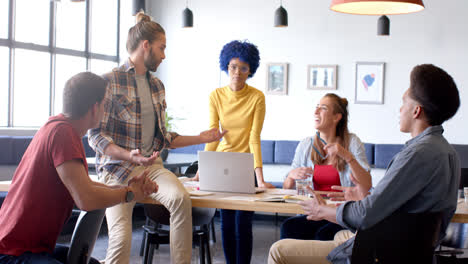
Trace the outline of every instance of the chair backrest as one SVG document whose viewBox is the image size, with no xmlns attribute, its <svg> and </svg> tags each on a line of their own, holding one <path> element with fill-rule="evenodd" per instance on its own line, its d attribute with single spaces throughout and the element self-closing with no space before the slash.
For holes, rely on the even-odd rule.
<svg viewBox="0 0 468 264">
<path fill-rule="evenodd" d="M 145 216 L 151 220 L 152 221 L 159 224 L 165 225 L 169 225 L 170 223 L 170 213 L 163 205 L 157 204 L 144 204 L 144 208 Z"/>
<path fill-rule="evenodd" d="M 464 223 L 449 223 L 449 224 L 446 231 L 446 235 L 442 241 L 441 240 L 441 245 L 443 246 L 460 249 L 468 248 L 468 224 Z"/>
<path fill-rule="evenodd" d="M 186 170 L 184 174 L 188 177 L 194 177 L 198 170 L 198 161 L 194 161 Z"/>
<path fill-rule="evenodd" d="M 213 218 L 216 212 L 216 208 L 205 208 L 193 207 L 192 210 L 192 222 L 193 226 L 201 226 L 209 224 Z"/>
<path fill-rule="evenodd" d="M 72 237 L 67 257 L 67 264 L 86 264 L 88 263 L 101 227 L 105 212 L 105 209 L 101 209 L 88 212 L 84 211 L 81 212 L 76 224 Z"/>
<path fill-rule="evenodd" d="M 363 230 L 358 230 L 355 238 L 351 262 L 352 263 L 432 263 L 433 255 L 439 236 L 442 220 L 442 213 L 423 213 L 413 214 L 402 212 L 396 212 L 370 228 Z"/>
<path fill-rule="evenodd" d="M 152 221 L 159 224 L 166 225 L 170 225 L 170 213 L 163 205 L 153 204 L 144 204 L 145 215 Z M 204 208 L 192 207 L 192 222 L 193 226 L 201 226 L 210 223 L 215 214 L 216 210 L 215 208 Z"/>
</svg>

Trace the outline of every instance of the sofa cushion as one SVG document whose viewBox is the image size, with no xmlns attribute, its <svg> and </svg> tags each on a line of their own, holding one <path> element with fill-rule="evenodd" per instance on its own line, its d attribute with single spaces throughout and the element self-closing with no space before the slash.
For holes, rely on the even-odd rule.
<svg viewBox="0 0 468 264">
<path fill-rule="evenodd" d="M 171 148 L 170 153 L 177 153 L 194 154 L 198 154 L 198 151 L 203 151 L 205 147 L 205 144 L 200 144 L 198 145 L 194 145 L 180 148 L 172 149 Z"/>
<path fill-rule="evenodd" d="M 4 200 L 5 200 L 6 196 L 8 192 L 0 192 L 0 209 L 2 205 Z"/>
<path fill-rule="evenodd" d="M 22 157 L 33 138 L 32 136 L 17 136 L 19 137 L 14 137 L 12 138 L 13 154 L 13 163 L 15 164 L 19 164 L 22 158 Z"/>
<path fill-rule="evenodd" d="M 275 143 L 275 147 L 274 160 L 276 164 L 291 164 L 294 157 L 297 146 L 299 143 L 299 141 L 276 141 Z"/>
<path fill-rule="evenodd" d="M 464 145 L 455 144 L 451 145 L 454 147 L 457 152 L 459 156 L 461 168 L 468 168 L 468 145 Z"/>
<path fill-rule="evenodd" d="M 376 168 L 387 168 L 388 165 L 394 156 L 402 149 L 404 145 L 400 144 L 375 144 L 375 154 L 374 159 Z"/>
<path fill-rule="evenodd" d="M 3 191 L 1 192 L 0 193 L 0 209 L 1 207 L 1 206 L 6 197 L 6 194 L 7 196 L 8 192 Z"/>
<path fill-rule="evenodd" d="M 83 146 L 85 151 L 86 157 L 95 157 L 96 155 L 95 151 L 90 147 L 88 140 L 88 136 L 84 136 L 82 139 Z"/>
<path fill-rule="evenodd" d="M 0 144 L 1 148 L 0 155 L 0 164 L 4 165 L 5 164 L 13 164 L 13 155 L 12 157 L 13 150 L 13 146 L 12 137 L 8 136 L 0 136 Z"/>
<path fill-rule="evenodd" d="M 366 156 L 368 163 L 370 166 L 374 165 L 374 156 L 375 144 L 369 143 L 364 143 L 365 150 Z"/>
<path fill-rule="evenodd" d="M 274 162 L 274 161 L 275 141 L 269 140 L 262 140 L 261 143 L 262 160 L 264 164 L 273 164 Z"/>
</svg>

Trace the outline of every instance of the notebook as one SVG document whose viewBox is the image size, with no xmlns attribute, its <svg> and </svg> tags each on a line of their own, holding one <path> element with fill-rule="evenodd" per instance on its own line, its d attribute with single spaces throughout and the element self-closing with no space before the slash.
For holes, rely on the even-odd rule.
<svg viewBox="0 0 468 264">
<path fill-rule="evenodd" d="M 200 190 L 205 191 L 230 192 L 239 193 L 250 193 L 250 194 L 262 192 L 263 190 L 255 188 L 254 173 L 254 165 L 253 154 L 249 153 L 226 152 L 198 151 L 199 169 L 199 176 Z"/>
</svg>

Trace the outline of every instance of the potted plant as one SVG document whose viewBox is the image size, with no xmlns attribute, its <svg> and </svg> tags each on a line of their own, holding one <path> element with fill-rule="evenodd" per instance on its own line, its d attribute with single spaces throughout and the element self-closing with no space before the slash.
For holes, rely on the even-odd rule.
<svg viewBox="0 0 468 264">
<path fill-rule="evenodd" d="M 165 112 L 165 126 L 167 131 L 172 131 L 173 127 L 172 121 L 176 120 L 168 114 L 169 113 Z M 167 159 L 169 152 L 167 148 L 165 148 L 161 150 L 160 155 L 163 161 L 163 163 Z"/>
</svg>

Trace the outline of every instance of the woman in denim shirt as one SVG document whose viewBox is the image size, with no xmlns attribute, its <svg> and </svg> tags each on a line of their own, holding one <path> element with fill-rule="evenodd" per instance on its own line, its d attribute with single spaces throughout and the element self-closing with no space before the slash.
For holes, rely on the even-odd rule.
<svg viewBox="0 0 468 264">
<path fill-rule="evenodd" d="M 347 100 L 329 92 L 322 98 L 316 108 L 314 118 L 316 131 L 316 136 L 308 137 L 301 141 L 297 147 L 294 159 L 291 165 L 291 170 L 284 181 L 283 188 L 295 188 L 295 179 L 305 179 L 310 177 L 313 183 L 311 188 L 321 191 L 333 191 L 331 186 L 335 185 L 342 186 L 354 186 L 353 180 L 358 182 L 370 189 L 372 185 L 369 166 L 366 158 L 364 146 L 360 140 L 355 134 L 349 133 L 347 126 L 348 121 Z M 290 238 L 308 240 L 331 240 L 337 232 L 344 228 L 339 225 L 325 220 L 317 221 L 308 221 L 304 215 L 289 218 L 281 226 L 281 239 Z M 331 148 L 342 153 L 344 158 L 332 158 L 323 147 Z M 357 180 L 352 177 L 353 172 L 363 175 Z"/>
</svg>

